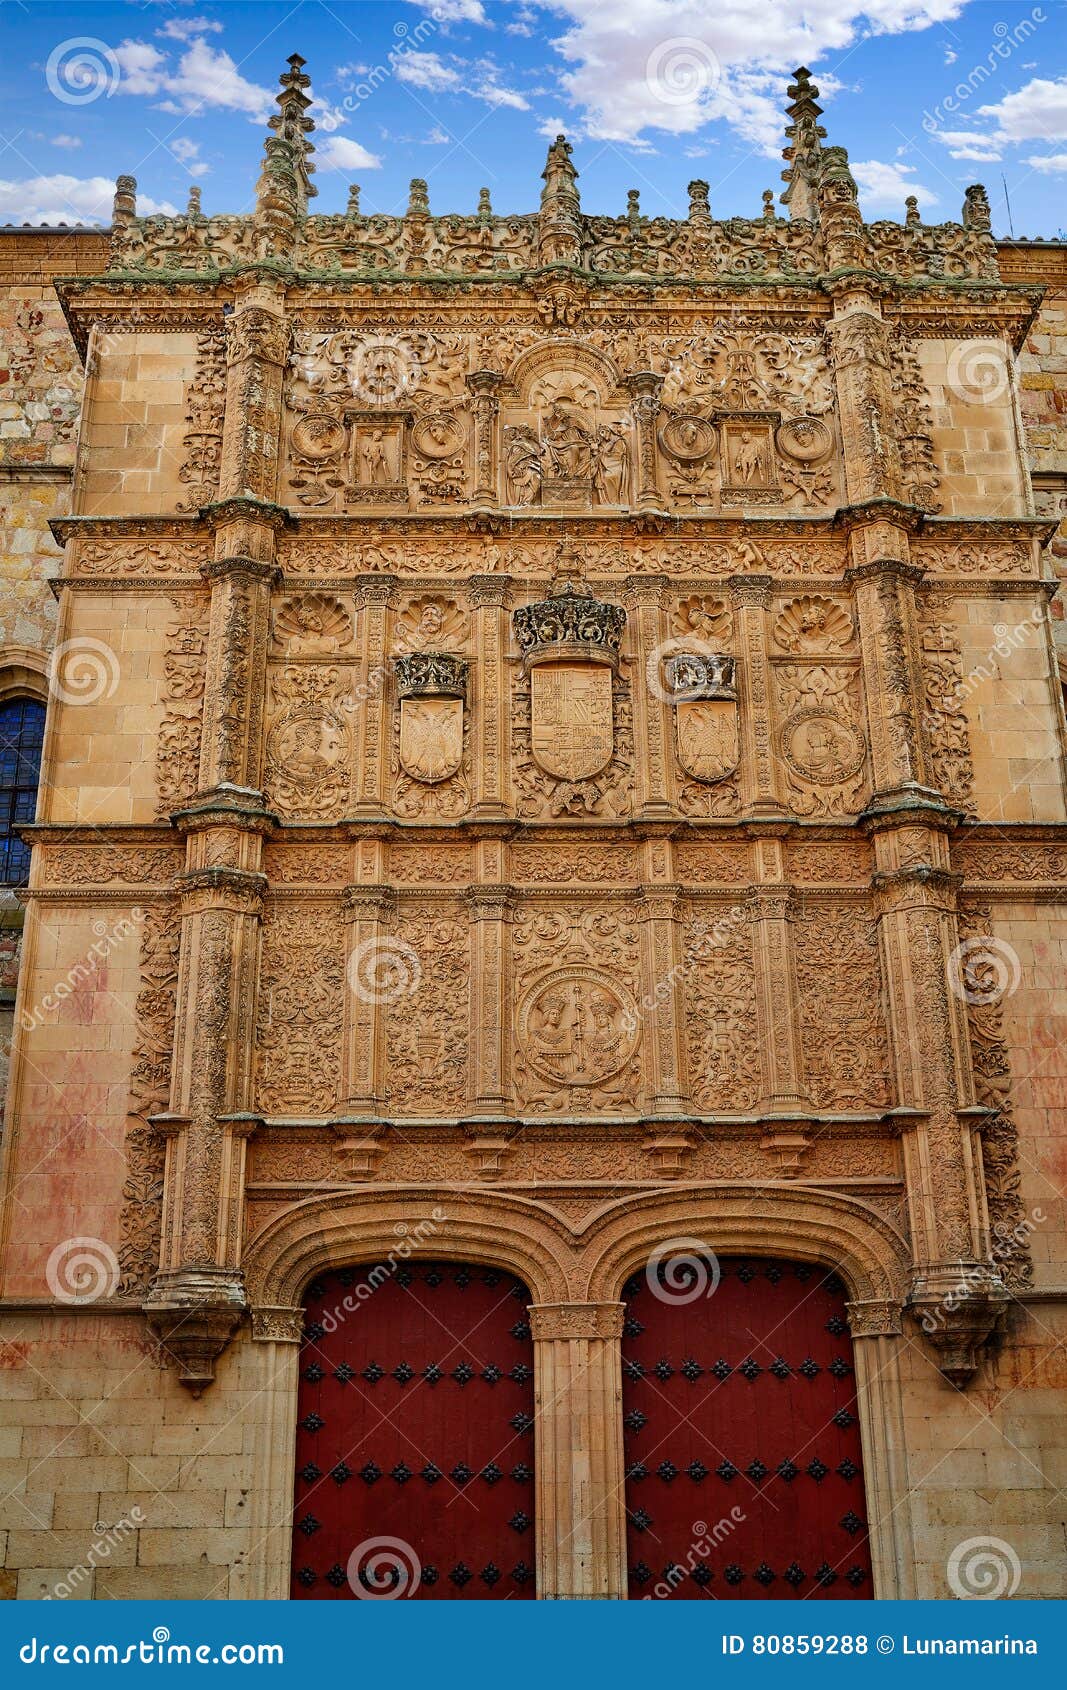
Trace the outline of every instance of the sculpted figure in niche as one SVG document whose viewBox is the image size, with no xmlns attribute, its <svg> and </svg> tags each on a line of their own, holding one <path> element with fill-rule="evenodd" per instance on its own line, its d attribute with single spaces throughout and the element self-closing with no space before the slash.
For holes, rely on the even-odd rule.
<svg viewBox="0 0 1067 1690">
<path fill-rule="evenodd" d="M 387 486 L 392 479 L 386 438 L 383 431 L 376 428 L 362 444 L 361 453 L 366 483 L 372 486 Z"/>
<path fill-rule="evenodd" d="M 544 426 L 544 449 L 552 474 L 566 478 L 588 477 L 591 467 L 591 443 L 589 434 L 557 400 L 553 405 Z"/>
<path fill-rule="evenodd" d="M 602 425 L 597 432 L 595 443 L 594 474 L 594 493 L 599 502 L 611 505 L 627 505 L 630 497 L 630 457 L 629 444 L 625 430 L 620 425 Z"/>
<path fill-rule="evenodd" d="M 749 485 L 764 481 L 765 473 L 764 457 L 758 441 L 746 430 L 741 433 L 734 457 L 734 474 L 736 483 Z"/>
<path fill-rule="evenodd" d="M 532 429 L 524 427 L 512 430 L 505 457 L 506 498 L 509 505 L 522 506 L 536 503 L 540 494 L 541 471 L 541 454 L 540 445 Z"/>
</svg>

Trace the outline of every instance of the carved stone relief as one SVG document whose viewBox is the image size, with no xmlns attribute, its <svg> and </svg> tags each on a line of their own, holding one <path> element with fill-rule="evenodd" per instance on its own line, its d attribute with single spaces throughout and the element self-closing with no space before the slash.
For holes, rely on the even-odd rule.
<svg viewBox="0 0 1067 1690">
<path fill-rule="evenodd" d="M 171 600 L 175 614 L 167 626 L 164 664 L 163 709 L 156 749 L 156 778 L 158 813 L 167 816 L 195 793 L 198 787 L 200 751 L 203 725 L 203 699 L 207 666 L 208 605 L 206 598 Z"/>
<path fill-rule="evenodd" d="M 266 785 L 269 803 L 280 813 L 293 819 L 325 820 L 343 813 L 352 783 L 352 733 L 343 703 L 347 695 L 346 677 L 336 668 L 309 665 L 272 670 L 270 685 L 272 710 L 266 736 Z"/>
<path fill-rule="evenodd" d="M 388 1109 L 400 1114 L 463 1109 L 467 1094 L 470 1030 L 469 998 L 470 934 L 465 907 L 450 902 L 435 904 L 431 911 L 401 909 L 392 934 L 381 939 L 384 951 L 394 944 L 411 961 L 405 975 L 409 989 L 382 1004 L 385 1033 L 385 1088 Z"/>
<path fill-rule="evenodd" d="M 793 927 L 806 1083 L 813 1104 L 820 1109 L 877 1109 L 890 1104 L 889 1061 L 876 924 L 860 904 L 836 905 L 814 900 L 800 905 Z"/>
<path fill-rule="evenodd" d="M 180 931 L 179 912 L 173 903 L 147 905 L 140 940 L 140 983 L 135 1009 L 135 1035 L 131 1059 L 130 1088 L 125 1146 L 126 1174 L 123 1186 L 118 1257 L 121 1275 L 117 1290 L 123 1297 L 142 1294 L 159 1265 L 165 1148 L 162 1137 L 148 1124 L 149 1117 L 168 1108 L 176 1009 Z"/>
<path fill-rule="evenodd" d="M 694 1103 L 700 1111 L 739 1113 L 758 1108 L 763 1088 L 760 1058 L 752 937 L 747 910 L 740 913 L 728 906 L 719 907 L 695 903 L 685 913 L 683 942 L 686 1057 L 690 1089 Z"/>
<path fill-rule="evenodd" d="M 343 933 L 336 906 L 315 904 L 301 907 L 280 903 L 265 911 L 256 1038 L 256 1105 L 264 1114 L 329 1115 L 337 1107 L 343 1006 L 346 987 Z"/>
</svg>

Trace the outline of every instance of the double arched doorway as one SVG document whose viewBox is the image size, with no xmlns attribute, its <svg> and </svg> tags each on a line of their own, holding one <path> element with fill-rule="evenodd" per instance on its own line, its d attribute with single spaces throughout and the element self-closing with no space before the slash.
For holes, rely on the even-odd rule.
<svg viewBox="0 0 1067 1690">
<path fill-rule="evenodd" d="M 832 1271 L 807 1263 L 755 1257 L 653 1259 L 622 1288 L 621 1345 L 611 1346 L 616 1387 L 591 1389 L 594 1408 L 575 1415 L 572 1439 L 560 1417 L 559 1356 L 542 1366 L 528 1310 L 533 1299 L 523 1281 L 493 1266 L 421 1259 L 321 1273 L 309 1289 L 300 1359 L 291 1595 L 316 1599 L 529 1599 L 537 1594 L 537 1530 L 559 1530 L 559 1515 L 538 1521 L 538 1500 L 564 1487 L 573 1495 L 575 1468 L 602 1468 L 602 1445 L 620 1444 L 614 1479 L 590 1507 L 600 1513 L 625 1505 L 625 1571 L 616 1582 L 632 1599 L 861 1598 L 873 1595 L 853 1354 L 842 1283 Z M 567 1401 L 581 1403 L 583 1368 L 592 1380 L 602 1367 L 580 1320 L 552 1342 L 568 1349 Z M 572 1515 L 566 1529 L 602 1542 L 597 1522 Z"/>
</svg>

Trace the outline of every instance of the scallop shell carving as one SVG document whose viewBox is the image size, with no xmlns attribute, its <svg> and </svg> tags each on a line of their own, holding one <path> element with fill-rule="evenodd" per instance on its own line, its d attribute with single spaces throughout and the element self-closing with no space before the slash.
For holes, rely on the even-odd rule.
<svg viewBox="0 0 1067 1690">
<path fill-rule="evenodd" d="M 275 643 L 290 652 L 303 650 L 334 651 L 350 643 L 353 632 L 352 618 L 338 599 L 322 594 L 312 593 L 285 600 L 275 613 L 273 625 Z"/>
<path fill-rule="evenodd" d="M 823 596 L 802 595 L 785 606 L 774 624 L 774 639 L 779 648 L 789 652 L 802 653 L 842 649 L 851 643 L 854 635 L 852 619 L 836 601 Z"/>
<path fill-rule="evenodd" d="M 411 599 L 397 618 L 396 631 L 396 650 L 401 651 L 430 651 L 447 652 L 465 648 L 467 635 L 466 618 L 454 599 L 435 595 L 427 595 Z"/>
</svg>

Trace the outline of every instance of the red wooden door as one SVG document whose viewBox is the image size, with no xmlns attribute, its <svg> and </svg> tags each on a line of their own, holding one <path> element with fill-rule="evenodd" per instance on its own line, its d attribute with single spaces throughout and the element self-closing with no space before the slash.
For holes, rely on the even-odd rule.
<svg viewBox="0 0 1067 1690">
<path fill-rule="evenodd" d="M 709 1270 L 702 1285 L 687 1269 L 637 1275 L 625 1288 L 623 1375 L 629 1593 L 632 1598 L 871 1598 L 872 1589 L 852 1355 L 841 1282 L 822 1268 L 781 1261 L 723 1259 L 718 1286 Z"/>
<path fill-rule="evenodd" d="M 323 1275 L 309 1289 L 300 1367 L 294 1520 L 292 1596 L 307 1598 L 513 1599 L 534 1597 L 533 1372 L 527 1289 L 507 1273 L 480 1267 L 422 1262 L 392 1271 L 362 1267 Z"/>
</svg>

